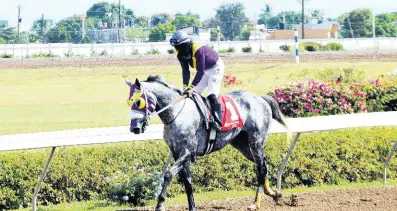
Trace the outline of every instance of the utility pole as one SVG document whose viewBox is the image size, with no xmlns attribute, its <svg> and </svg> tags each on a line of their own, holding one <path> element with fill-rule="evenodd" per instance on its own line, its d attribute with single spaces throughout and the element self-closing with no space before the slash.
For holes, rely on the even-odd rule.
<svg viewBox="0 0 397 211">
<path fill-rule="evenodd" d="M 121 43 L 120 26 L 121 28 L 121 0 L 119 0 L 119 22 L 118 27 L 119 25 L 118 30 L 118 42 Z"/>
<path fill-rule="evenodd" d="M 304 14 L 304 4 L 305 0 L 301 0 L 302 4 L 302 15 L 301 20 L 302 18 L 302 38 L 300 39 L 304 39 L 304 19 L 305 21 Z"/>
<path fill-rule="evenodd" d="M 354 35 L 351 24 L 349 17 L 349 15 L 347 12 L 346 15 L 349 25 L 352 38 L 354 38 Z"/>
<path fill-rule="evenodd" d="M 42 41 L 44 44 L 44 26 L 45 28 L 44 21 L 44 14 L 42 14 L 41 27 L 41 31 Z"/>
<path fill-rule="evenodd" d="M 17 31 L 19 37 L 19 35 L 20 29 L 19 31 L 20 27 L 21 18 L 20 15 L 20 10 L 21 6 L 19 4 L 18 7 L 18 16 Z"/>
</svg>

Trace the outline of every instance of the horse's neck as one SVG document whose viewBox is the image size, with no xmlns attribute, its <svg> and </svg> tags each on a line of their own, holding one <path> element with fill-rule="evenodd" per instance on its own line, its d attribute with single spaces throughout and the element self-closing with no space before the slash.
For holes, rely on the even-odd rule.
<svg viewBox="0 0 397 211">
<path fill-rule="evenodd" d="M 158 111 L 171 104 L 173 101 L 181 96 L 173 90 L 169 88 L 159 84 L 151 84 L 150 88 L 152 93 L 156 96 L 157 100 L 156 107 L 156 111 Z M 167 123 L 173 120 L 177 114 L 176 109 L 181 109 L 179 105 L 177 105 L 169 108 L 160 113 L 159 116 L 163 123 Z"/>
</svg>

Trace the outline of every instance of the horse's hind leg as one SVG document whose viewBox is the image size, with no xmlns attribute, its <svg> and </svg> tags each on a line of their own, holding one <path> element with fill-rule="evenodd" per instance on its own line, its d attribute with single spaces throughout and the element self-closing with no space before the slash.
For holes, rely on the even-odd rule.
<svg viewBox="0 0 397 211">
<path fill-rule="evenodd" d="M 263 192 L 263 185 L 264 177 L 262 169 L 263 163 L 263 142 L 257 141 L 248 142 L 248 137 L 244 134 L 239 135 L 241 136 L 236 137 L 236 138 L 231 144 L 237 149 L 248 159 L 254 162 L 256 167 L 256 172 L 258 184 L 254 203 L 250 206 L 247 208 L 250 210 L 255 210 L 260 209 L 261 205 L 261 196 Z"/>
</svg>

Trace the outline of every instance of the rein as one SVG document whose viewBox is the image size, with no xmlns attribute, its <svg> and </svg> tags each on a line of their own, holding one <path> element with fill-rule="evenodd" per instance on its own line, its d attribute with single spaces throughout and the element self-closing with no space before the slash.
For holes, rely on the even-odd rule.
<svg viewBox="0 0 397 211">
<path fill-rule="evenodd" d="M 153 117 L 158 115 L 168 109 L 172 107 L 184 99 L 186 99 L 186 98 L 186 96 L 182 96 L 178 98 L 173 101 L 167 106 L 158 111 L 152 113 L 147 116 L 147 118 L 148 120 Z M 175 117 L 174 119 L 167 123 L 163 123 L 166 125 L 170 124 L 178 117 L 181 112 L 183 108 L 179 111 L 179 112 Z M 186 100 L 185 101 L 184 105 L 186 104 Z"/>
</svg>

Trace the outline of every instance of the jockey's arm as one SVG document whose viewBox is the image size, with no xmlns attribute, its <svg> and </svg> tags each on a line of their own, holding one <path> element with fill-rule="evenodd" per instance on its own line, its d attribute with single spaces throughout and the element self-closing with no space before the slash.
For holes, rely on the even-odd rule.
<svg viewBox="0 0 397 211">
<path fill-rule="evenodd" d="M 200 51 L 197 51 L 195 55 L 196 59 L 196 74 L 192 82 L 192 85 L 195 86 L 200 82 L 203 77 L 205 71 L 206 63 L 205 56 L 204 52 L 199 50 Z"/>
<path fill-rule="evenodd" d="M 179 61 L 182 69 L 182 75 L 183 85 L 185 89 L 189 84 L 190 78 L 190 73 L 189 66 L 188 62 L 178 58 Z"/>
</svg>

